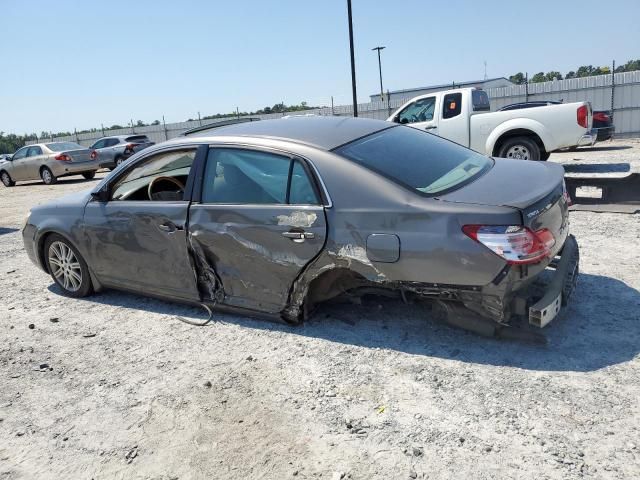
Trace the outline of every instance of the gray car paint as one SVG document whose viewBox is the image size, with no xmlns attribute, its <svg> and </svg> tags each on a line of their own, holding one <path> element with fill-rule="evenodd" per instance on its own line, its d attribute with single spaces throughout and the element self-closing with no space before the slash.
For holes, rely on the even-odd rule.
<svg viewBox="0 0 640 480">
<path fill-rule="evenodd" d="M 321 301 L 349 289 L 370 286 L 440 298 L 454 298 L 484 315 L 502 322 L 509 313 L 509 303 L 519 289 L 527 285 L 547 266 L 548 260 L 527 268 L 510 268 L 503 259 L 464 235 L 460 228 L 466 224 L 523 224 L 523 215 L 517 195 L 501 186 L 522 179 L 514 163 L 495 168 L 484 177 L 440 199 L 422 197 L 357 164 L 347 161 L 329 150 L 349 141 L 386 128 L 405 128 L 378 121 L 346 118 L 296 118 L 227 126 L 206 137 L 179 138 L 141 151 L 103 180 L 91 193 L 95 194 L 125 170 L 157 152 L 186 145 L 237 146 L 280 151 L 305 160 L 317 175 L 325 195 L 324 205 L 316 207 L 288 205 L 270 206 L 192 204 L 189 209 L 188 202 L 100 202 L 87 192 L 34 208 L 23 236 L 30 258 L 45 271 L 41 249 L 46 234 L 54 231 L 68 238 L 87 261 L 95 286 L 111 286 L 169 298 L 281 314 L 286 320 L 296 322 L 306 317 L 309 297 Z M 531 201 L 547 190 L 552 197 L 563 179 L 558 170 L 541 163 L 538 172 L 528 180 Z M 299 244 L 281 236 L 283 229 L 296 228 L 315 233 L 315 238 Z M 167 220 L 185 229 L 166 234 L 156 227 Z M 471 195 L 464 192 L 482 180 L 484 187 Z M 299 218 L 310 218 L 314 220 L 300 227 Z M 370 243 L 379 235 L 384 241 Z M 560 208 L 554 215 L 567 213 Z M 502 200 L 498 192 L 508 193 Z"/>
</svg>

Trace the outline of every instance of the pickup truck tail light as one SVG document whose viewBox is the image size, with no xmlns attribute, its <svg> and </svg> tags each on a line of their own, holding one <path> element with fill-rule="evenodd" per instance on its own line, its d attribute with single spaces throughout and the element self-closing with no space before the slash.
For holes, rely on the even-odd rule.
<svg viewBox="0 0 640 480">
<path fill-rule="evenodd" d="M 585 105 L 581 106 L 577 109 L 577 124 L 584 128 L 588 128 L 588 106 Z"/>
<path fill-rule="evenodd" d="M 606 113 L 600 112 L 595 112 L 593 115 L 593 120 L 604 122 L 608 122 L 610 121 L 610 117 Z"/>
<path fill-rule="evenodd" d="M 72 160 L 70 156 L 66 154 L 59 154 L 53 158 L 55 158 L 55 160 L 67 162 L 71 162 Z"/>
<path fill-rule="evenodd" d="M 505 226 L 483 225 L 465 225 L 462 229 L 465 234 L 505 260 L 510 264 L 531 264 L 536 263 L 548 256 L 551 248 L 555 245 L 555 239 L 552 233 L 547 229 L 542 229 L 535 232 L 526 227 L 517 225 Z"/>
</svg>

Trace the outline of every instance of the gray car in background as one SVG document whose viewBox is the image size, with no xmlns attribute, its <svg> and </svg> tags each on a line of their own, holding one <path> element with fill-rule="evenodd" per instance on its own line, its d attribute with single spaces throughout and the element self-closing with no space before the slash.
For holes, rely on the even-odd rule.
<svg viewBox="0 0 640 480">
<path fill-rule="evenodd" d="M 81 175 L 88 179 L 92 179 L 99 168 L 96 154 L 90 150 L 74 142 L 53 142 L 30 145 L 20 148 L 10 158 L 0 161 L 0 179 L 6 187 L 14 186 L 17 181 L 41 180 L 48 185 L 56 183 L 59 177 L 74 175 Z"/>
<path fill-rule="evenodd" d="M 252 315 L 259 314 L 297 324 L 309 317 L 320 303 L 339 296 L 393 295 L 406 302 L 430 300 L 451 323 L 483 334 L 505 336 L 518 331 L 535 337 L 526 322 L 541 328 L 554 319 L 572 292 L 578 270 L 578 247 L 568 228 L 568 202 L 561 165 L 490 158 L 429 133 L 383 121 L 337 117 L 296 117 L 221 127 L 203 137 L 181 137 L 141 151 L 93 188 L 32 209 L 22 232 L 26 251 L 33 262 L 48 273 L 64 293 L 77 298 L 110 287 Z M 512 328 L 522 319 L 523 329 Z"/>
<path fill-rule="evenodd" d="M 135 153 L 155 144 L 151 142 L 146 135 L 119 135 L 117 136 L 103 137 L 95 142 L 89 149 L 97 151 L 99 163 L 101 168 L 108 168 L 112 169 L 119 165 Z"/>
</svg>

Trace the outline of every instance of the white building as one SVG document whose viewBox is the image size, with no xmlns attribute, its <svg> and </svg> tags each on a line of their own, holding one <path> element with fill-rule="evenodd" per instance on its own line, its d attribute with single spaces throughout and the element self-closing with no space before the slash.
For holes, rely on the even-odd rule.
<svg viewBox="0 0 640 480">
<path fill-rule="evenodd" d="M 513 86 L 514 84 L 504 77 L 490 79 L 464 82 L 454 82 L 447 84 L 399 90 L 391 91 L 389 93 L 391 100 L 412 98 L 423 94 L 455 88 L 464 88 L 475 87 L 484 89 Z M 381 99 L 380 93 L 370 95 L 370 102 L 379 102 Z M 385 92 L 385 101 L 387 101 L 386 96 L 387 92 Z"/>
</svg>

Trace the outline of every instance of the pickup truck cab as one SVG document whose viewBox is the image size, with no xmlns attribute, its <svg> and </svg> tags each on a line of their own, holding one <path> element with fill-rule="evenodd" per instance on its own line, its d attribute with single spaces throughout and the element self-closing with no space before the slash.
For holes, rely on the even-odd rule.
<svg viewBox="0 0 640 480">
<path fill-rule="evenodd" d="M 490 112 L 490 103 L 486 91 L 474 88 L 464 88 L 430 93 L 413 98 L 398 109 L 387 120 L 427 131 L 448 139 L 486 155 L 497 157 L 533 160 L 546 160 L 552 152 L 559 149 L 591 144 L 595 143 L 595 135 L 591 134 L 592 118 L 592 110 L 589 102 L 581 102 L 549 105 L 535 108 Z"/>
</svg>

